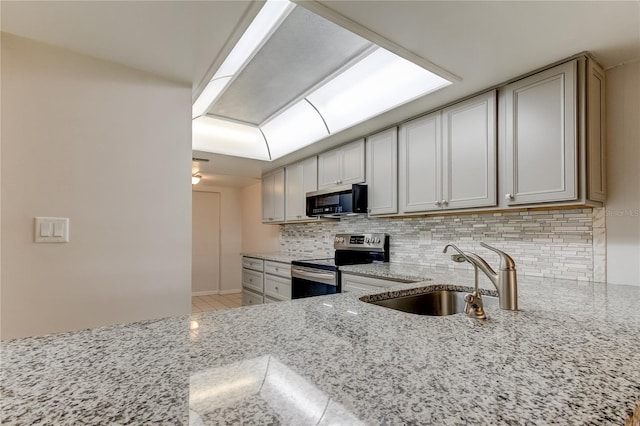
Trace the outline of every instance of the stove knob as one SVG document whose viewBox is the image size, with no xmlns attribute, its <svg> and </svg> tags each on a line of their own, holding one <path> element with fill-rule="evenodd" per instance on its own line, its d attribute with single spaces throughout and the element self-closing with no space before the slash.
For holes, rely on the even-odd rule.
<svg viewBox="0 0 640 426">
<path fill-rule="evenodd" d="M 376 237 L 374 242 L 377 244 L 380 243 L 380 238 L 378 238 Z"/>
<path fill-rule="evenodd" d="M 367 237 L 365 240 L 365 241 L 367 244 L 371 243 L 371 239 Z"/>
</svg>

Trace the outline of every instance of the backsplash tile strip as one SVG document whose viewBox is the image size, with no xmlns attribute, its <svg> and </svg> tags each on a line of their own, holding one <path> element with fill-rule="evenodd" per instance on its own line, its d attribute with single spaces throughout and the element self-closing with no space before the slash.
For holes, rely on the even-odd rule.
<svg viewBox="0 0 640 426">
<path fill-rule="evenodd" d="M 346 218 L 341 221 L 282 225 L 280 229 L 280 246 L 283 251 L 295 253 L 325 253 L 329 258 L 333 253 L 333 235 L 344 232 L 385 232 L 391 236 L 390 255 L 392 262 L 428 265 L 455 268 L 468 268 L 468 266 L 453 263 L 442 251 L 445 244 L 452 242 L 464 250 L 470 250 L 486 258 L 492 265 L 497 266 L 498 260 L 495 254 L 481 247 L 478 242 L 483 241 L 507 252 L 515 259 L 519 273 L 532 276 L 560 278 L 588 281 L 604 281 L 603 232 L 594 229 L 594 222 L 601 224 L 599 209 L 579 209 L 490 213 L 455 216 L 440 216 L 405 218 L 372 218 L 360 217 Z M 421 238 L 423 231 L 431 231 L 431 241 Z M 594 234 L 599 239 L 594 242 Z"/>
</svg>

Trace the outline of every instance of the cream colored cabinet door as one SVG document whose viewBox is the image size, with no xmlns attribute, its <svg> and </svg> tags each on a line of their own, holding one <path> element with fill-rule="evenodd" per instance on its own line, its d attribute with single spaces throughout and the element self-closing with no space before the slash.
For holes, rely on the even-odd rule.
<svg viewBox="0 0 640 426">
<path fill-rule="evenodd" d="M 504 159 L 505 187 L 505 200 L 507 205 L 515 205 L 575 200 L 577 196 L 577 139 L 576 128 L 577 124 L 576 103 L 576 60 L 541 72 L 508 85 L 505 89 L 506 106 L 504 111 L 505 127 L 505 154 Z"/>
<path fill-rule="evenodd" d="M 371 136 L 366 139 L 366 179 L 368 194 L 368 207 L 370 215 L 387 214 L 393 214 L 398 212 L 398 150 L 397 135 L 398 131 L 397 126 L 393 128 Z"/>
<path fill-rule="evenodd" d="M 318 189 L 324 189 L 334 186 L 357 183 L 361 183 L 365 181 L 365 141 L 363 139 L 332 150 L 322 153 L 318 157 Z"/>
<path fill-rule="evenodd" d="M 605 143 L 606 137 L 605 118 L 605 75 L 604 70 L 595 64 L 593 60 L 589 60 L 587 72 L 588 89 L 587 118 L 587 139 L 588 199 L 603 202 L 606 200 L 606 166 Z"/>
<path fill-rule="evenodd" d="M 365 142 L 363 138 L 361 140 L 345 145 L 342 149 L 341 177 L 340 181 L 340 185 L 361 183 L 365 181 Z"/>
<path fill-rule="evenodd" d="M 251 291 L 245 289 L 245 290 L 242 291 L 242 306 L 247 306 L 263 304 L 264 297 L 261 294 L 257 294 Z"/>
<path fill-rule="evenodd" d="M 287 222 L 294 221 L 318 219 L 316 217 L 306 217 L 306 193 L 317 190 L 317 182 L 318 170 L 317 157 L 312 157 L 302 161 L 285 167 L 285 193 L 286 207 L 285 209 Z"/>
<path fill-rule="evenodd" d="M 439 210 L 441 206 L 442 195 L 441 170 L 442 165 L 441 156 L 441 114 L 439 111 L 401 125 L 399 131 L 399 193 L 400 213 L 406 213 Z"/>
<path fill-rule="evenodd" d="M 262 181 L 262 221 L 266 223 L 273 222 L 283 222 L 285 219 L 285 195 L 284 191 L 285 181 L 285 173 L 284 169 L 280 169 L 263 176 Z"/>
<path fill-rule="evenodd" d="M 441 204 L 443 209 L 456 209 L 492 206 L 497 205 L 497 136 L 496 91 L 490 91 L 442 110 L 442 161 L 443 183 Z"/>
</svg>

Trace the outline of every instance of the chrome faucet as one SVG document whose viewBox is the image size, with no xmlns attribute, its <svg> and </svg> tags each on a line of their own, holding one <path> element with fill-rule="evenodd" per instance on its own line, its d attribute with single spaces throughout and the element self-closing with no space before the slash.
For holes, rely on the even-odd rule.
<svg viewBox="0 0 640 426">
<path fill-rule="evenodd" d="M 452 256 L 452 259 L 457 262 L 462 262 L 466 261 L 474 265 L 476 276 L 476 291 L 477 289 L 477 268 L 481 269 L 494 285 L 497 290 L 499 298 L 499 305 L 501 309 L 510 310 L 518 310 L 517 289 L 517 278 L 515 262 L 508 254 L 481 241 L 480 245 L 496 253 L 500 256 L 500 266 L 497 274 L 493 269 L 483 258 L 474 253 L 468 253 L 461 257 L 456 255 Z M 446 253 L 447 247 L 453 246 L 462 254 L 461 250 L 449 243 L 442 252 Z"/>
</svg>

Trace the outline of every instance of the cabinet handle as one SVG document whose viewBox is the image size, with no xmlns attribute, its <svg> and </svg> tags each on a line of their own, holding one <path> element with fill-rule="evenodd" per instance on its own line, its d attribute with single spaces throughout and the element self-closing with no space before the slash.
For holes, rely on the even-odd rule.
<svg viewBox="0 0 640 426">
<path fill-rule="evenodd" d="M 440 206 L 442 203 L 439 201 L 435 201 L 435 203 L 433 203 L 437 206 Z"/>
<path fill-rule="evenodd" d="M 441 204 L 444 206 L 448 205 L 448 201 L 446 200 L 442 200 Z"/>
<path fill-rule="evenodd" d="M 275 290 L 278 291 L 279 291 L 279 289 L 276 285 L 275 287 Z"/>
<path fill-rule="evenodd" d="M 505 194 L 505 200 L 513 200 L 514 196 L 513 198 L 513 194 L 509 193 Z"/>
</svg>

